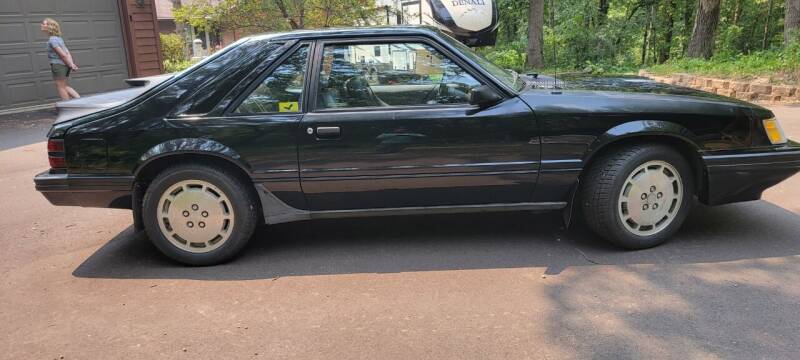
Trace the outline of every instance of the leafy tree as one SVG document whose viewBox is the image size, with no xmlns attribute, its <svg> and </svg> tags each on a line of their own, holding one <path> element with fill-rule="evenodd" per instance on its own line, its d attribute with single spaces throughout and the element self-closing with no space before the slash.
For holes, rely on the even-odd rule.
<svg viewBox="0 0 800 360">
<path fill-rule="evenodd" d="M 223 0 L 216 4 L 212 3 L 208 0 L 198 0 L 175 9 L 174 14 L 177 22 L 188 24 L 201 29 L 231 30 L 235 29 L 247 33 L 254 33 L 284 30 L 341 26 L 366 25 L 374 23 L 377 15 L 377 9 L 373 0 Z"/>
</svg>

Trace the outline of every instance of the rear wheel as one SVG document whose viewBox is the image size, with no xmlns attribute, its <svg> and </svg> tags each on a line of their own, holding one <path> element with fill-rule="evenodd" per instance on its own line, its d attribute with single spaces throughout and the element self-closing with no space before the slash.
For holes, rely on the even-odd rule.
<svg viewBox="0 0 800 360">
<path fill-rule="evenodd" d="M 665 145 L 657 144 L 642 144 L 627 147 L 602 155 L 593 164 L 588 172 L 581 192 L 582 210 L 588 226 L 598 235 L 622 247 L 630 249 L 643 249 L 658 245 L 666 241 L 680 227 L 689 211 L 694 196 L 693 174 L 687 160 L 677 151 Z"/>
<path fill-rule="evenodd" d="M 153 180 L 146 191 L 143 201 L 143 215 L 148 236 L 157 248 L 170 258 L 189 265 L 212 265 L 228 260 L 237 254 L 250 238 L 257 223 L 257 208 L 252 189 L 242 180 L 222 169 L 196 164 L 188 164 L 166 169 Z"/>
</svg>

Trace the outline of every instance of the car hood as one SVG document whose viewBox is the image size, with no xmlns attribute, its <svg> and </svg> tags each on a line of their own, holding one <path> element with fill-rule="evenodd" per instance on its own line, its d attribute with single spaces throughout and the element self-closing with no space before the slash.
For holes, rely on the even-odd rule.
<svg viewBox="0 0 800 360">
<path fill-rule="evenodd" d="M 560 76 L 556 79 L 544 75 L 534 79 L 529 78 L 529 84 L 520 96 L 533 107 L 550 105 L 558 103 L 567 107 L 588 108 L 600 112 L 606 111 L 648 113 L 709 113 L 718 114 L 737 110 L 744 111 L 758 117 L 771 116 L 771 112 L 763 107 L 733 98 L 689 88 L 661 83 L 645 78 L 636 76 L 592 77 L 580 75 Z"/>
<path fill-rule="evenodd" d="M 121 105 L 137 97 L 153 87 L 171 78 L 174 74 L 156 75 L 155 76 L 129 79 L 125 80 L 131 87 L 126 89 L 97 94 L 60 102 L 56 103 L 56 107 L 58 112 L 58 116 L 55 123 L 60 123 L 93 113 Z"/>
</svg>

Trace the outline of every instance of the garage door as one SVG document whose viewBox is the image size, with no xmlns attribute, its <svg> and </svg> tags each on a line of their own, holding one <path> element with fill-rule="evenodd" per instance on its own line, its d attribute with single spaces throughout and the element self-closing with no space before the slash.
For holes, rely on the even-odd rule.
<svg viewBox="0 0 800 360">
<path fill-rule="evenodd" d="M 128 75 L 117 0 L 1 0 L 0 5 L 0 110 L 16 107 L 36 105 L 59 100 L 52 79 L 46 52 L 47 35 L 39 30 L 41 21 L 46 17 L 52 17 L 61 24 L 64 39 L 80 69 L 71 75 L 70 83 L 81 95 L 112 90 L 125 87 L 124 80 Z"/>
</svg>

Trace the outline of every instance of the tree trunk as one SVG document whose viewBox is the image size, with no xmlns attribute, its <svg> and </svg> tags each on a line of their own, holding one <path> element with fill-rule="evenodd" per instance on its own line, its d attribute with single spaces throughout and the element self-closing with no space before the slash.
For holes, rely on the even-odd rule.
<svg viewBox="0 0 800 360">
<path fill-rule="evenodd" d="M 720 10 L 720 0 L 699 0 L 692 36 L 687 53 L 687 57 L 699 58 L 701 57 L 707 59 L 713 55 L 715 35 L 719 20 Z"/>
<path fill-rule="evenodd" d="M 598 22 L 597 20 L 598 26 L 603 25 L 606 21 L 609 9 L 609 0 L 599 0 L 598 9 Z"/>
<path fill-rule="evenodd" d="M 766 50 L 768 47 L 770 31 L 770 24 L 773 8 L 774 2 L 773 0 L 769 0 L 768 6 L 768 10 L 765 22 L 763 35 L 762 46 L 762 50 Z"/>
<path fill-rule="evenodd" d="M 692 24 L 692 18 L 693 6 L 692 8 L 693 1 L 689 0 L 684 0 L 683 19 L 683 39 L 681 46 L 681 53 L 684 54 L 687 52 L 690 38 L 691 34 Z"/>
<path fill-rule="evenodd" d="M 787 45 L 794 41 L 798 41 L 800 37 L 797 32 L 800 31 L 800 0 L 786 0 L 785 30 L 784 31 L 784 44 Z"/>
<path fill-rule="evenodd" d="M 652 18 L 648 16 L 648 21 L 645 27 L 643 37 L 643 42 L 641 52 L 641 65 L 645 65 L 646 64 L 648 48 L 648 37 L 652 28 Z"/>
<path fill-rule="evenodd" d="M 667 0 L 667 14 L 666 27 L 664 39 L 664 44 L 661 46 L 660 51 L 658 58 L 658 63 L 664 63 L 669 59 L 672 46 L 674 26 L 674 16 L 677 11 L 677 7 L 676 0 Z"/>
<path fill-rule="evenodd" d="M 544 0 L 530 0 L 529 20 L 528 31 L 528 45 L 526 66 L 534 68 L 541 68 L 544 66 L 542 54 L 543 27 L 544 15 Z"/>
<path fill-rule="evenodd" d="M 741 15 L 742 8 L 741 7 L 741 0 L 736 0 L 735 5 L 733 16 L 733 24 L 734 26 L 738 26 Z"/>
</svg>

